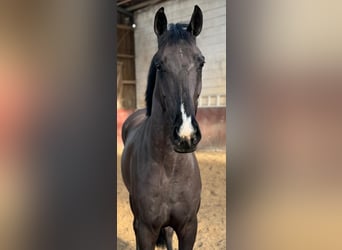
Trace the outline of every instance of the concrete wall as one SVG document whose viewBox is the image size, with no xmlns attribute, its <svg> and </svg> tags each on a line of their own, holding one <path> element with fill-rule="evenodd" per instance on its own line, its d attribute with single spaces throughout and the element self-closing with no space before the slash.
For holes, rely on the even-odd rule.
<svg viewBox="0 0 342 250">
<path fill-rule="evenodd" d="M 202 32 L 197 39 L 198 46 L 207 60 L 203 70 L 203 83 L 202 92 L 199 103 L 200 107 L 226 107 L 226 0 L 172 0 L 143 9 L 135 13 L 135 21 L 136 25 L 135 34 L 136 72 L 137 108 L 145 107 L 144 97 L 147 81 L 147 75 L 151 59 L 157 49 L 157 40 L 153 30 L 154 15 L 159 8 L 163 6 L 169 23 L 174 22 L 189 22 L 195 4 L 199 5 L 203 12 L 204 20 Z"/>
</svg>

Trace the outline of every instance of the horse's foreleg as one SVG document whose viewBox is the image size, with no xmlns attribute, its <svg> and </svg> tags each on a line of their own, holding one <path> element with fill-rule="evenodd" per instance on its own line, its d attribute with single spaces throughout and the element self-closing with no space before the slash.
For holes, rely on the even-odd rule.
<svg viewBox="0 0 342 250">
<path fill-rule="evenodd" d="M 137 222 L 137 231 L 136 235 L 137 241 L 137 249 L 142 250 L 153 250 L 155 249 L 155 245 L 159 234 L 159 230 L 161 229 L 155 230 L 152 229 L 145 224 Z"/>
<path fill-rule="evenodd" d="M 178 237 L 179 243 L 179 250 L 192 250 L 195 242 L 197 231 L 197 218 L 194 218 L 193 220 L 189 222 L 180 229 L 176 231 Z"/>
<path fill-rule="evenodd" d="M 139 250 L 138 241 L 137 237 L 137 233 L 138 229 L 137 222 L 136 218 L 134 216 L 133 226 L 135 234 L 136 244 L 136 250 Z"/>
<path fill-rule="evenodd" d="M 163 230 L 165 230 L 166 242 L 167 250 L 173 250 L 172 246 L 172 242 L 173 230 L 171 227 L 167 227 Z"/>
<path fill-rule="evenodd" d="M 136 250 L 139 250 L 138 243 L 137 235 L 138 229 L 138 222 L 135 216 L 134 217 L 133 223 L 133 227 L 135 234 L 136 246 Z M 132 197 L 130 195 L 129 198 L 131 209 L 133 211 Z"/>
</svg>

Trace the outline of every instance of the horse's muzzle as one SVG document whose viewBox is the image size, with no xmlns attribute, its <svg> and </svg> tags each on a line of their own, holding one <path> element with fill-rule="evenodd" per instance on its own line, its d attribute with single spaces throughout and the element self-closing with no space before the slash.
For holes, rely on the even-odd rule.
<svg viewBox="0 0 342 250">
<path fill-rule="evenodd" d="M 172 138 L 172 142 L 174 146 L 174 150 L 179 153 L 190 153 L 195 151 L 197 147 L 197 145 L 201 139 L 201 133 L 199 127 L 196 122 L 196 124 L 194 127 L 194 131 L 191 135 L 187 136 L 179 136 L 178 130 L 179 129 L 175 128 Z"/>
</svg>

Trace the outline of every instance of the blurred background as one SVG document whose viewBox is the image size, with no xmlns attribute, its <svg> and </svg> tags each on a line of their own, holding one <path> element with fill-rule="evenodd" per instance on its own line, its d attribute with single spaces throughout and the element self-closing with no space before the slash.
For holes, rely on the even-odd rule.
<svg viewBox="0 0 342 250">
<path fill-rule="evenodd" d="M 112 220 L 115 216 L 111 205 L 115 159 L 114 155 L 97 157 L 106 145 L 105 139 L 98 143 L 99 131 L 106 133 L 103 127 L 103 107 L 99 111 L 100 101 L 107 101 L 109 97 L 100 90 L 109 82 L 105 68 L 110 68 L 113 75 L 111 61 L 105 61 L 101 49 L 106 50 L 106 55 L 110 55 L 114 61 L 115 49 L 105 45 L 101 31 L 112 25 L 109 19 L 102 23 L 108 13 L 102 7 L 89 1 L 39 0 L 1 0 L 0 5 L 0 249 L 6 250 L 41 249 L 96 249 L 95 245 L 102 250 L 105 244 L 105 223 L 109 224 L 113 230 Z M 103 190 L 99 191 L 99 175 L 107 166 L 110 170 L 110 186 L 107 190 L 110 196 L 105 199 L 106 206 L 101 199 L 107 193 Z M 114 98 L 115 80 L 113 76 L 110 81 L 113 90 L 109 100 L 114 100 L 111 109 L 115 111 Z M 115 136 L 112 136 L 112 147 L 115 152 Z M 105 184 L 106 178 L 101 178 L 101 185 Z M 106 218 L 105 222 L 99 218 L 101 214 Z M 105 138 L 110 133 L 114 134 L 112 126 Z M 103 211 L 110 208 L 110 214 Z M 114 117 L 109 123 L 114 124 Z"/>
<path fill-rule="evenodd" d="M 342 249 L 342 243 L 339 233 L 342 229 L 341 197 L 342 191 L 342 66 L 342 18 L 342 1 L 309 1 L 305 0 L 271 1 L 242 1 L 231 3 L 228 8 L 230 56 L 228 56 L 228 101 L 231 113 L 228 117 L 228 167 L 230 175 L 228 190 L 229 222 L 228 249 Z"/>
</svg>

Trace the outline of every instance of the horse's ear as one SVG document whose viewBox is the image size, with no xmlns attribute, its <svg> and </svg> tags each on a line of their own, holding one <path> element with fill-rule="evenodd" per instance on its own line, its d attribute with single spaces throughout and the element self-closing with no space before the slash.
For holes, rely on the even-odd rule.
<svg viewBox="0 0 342 250">
<path fill-rule="evenodd" d="M 199 6 L 195 5 L 193 13 L 189 24 L 187 28 L 187 32 L 188 30 L 192 35 L 197 36 L 199 35 L 202 29 L 203 21 L 203 17 L 201 9 L 200 10 Z"/>
<path fill-rule="evenodd" d="M 156 34 L 158 37 L 162 35 L 167 29 L 167 20 L 166 16 L 164 12 L 164 8 L 162 6 L 157 12 L 155 16 L 154 25 L 154 30 Z"/>
</svg>

